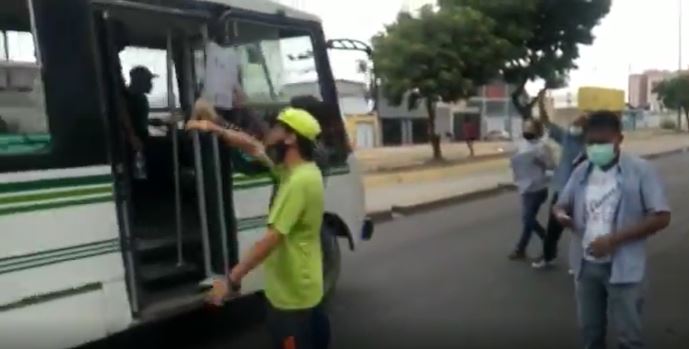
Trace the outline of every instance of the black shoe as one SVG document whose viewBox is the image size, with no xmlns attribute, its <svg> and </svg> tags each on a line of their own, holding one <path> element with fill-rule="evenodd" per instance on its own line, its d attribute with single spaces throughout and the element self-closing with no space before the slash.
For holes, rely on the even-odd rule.
<svg viewBox="0 0 689 349">
<path fill-rule="evenodd" d="M 523 251 L 515 251 L 509 255 L 508 258 L 513 261 L 523 261 L 527 259 L 528 258 L 525 252 Z"/>
</svg>

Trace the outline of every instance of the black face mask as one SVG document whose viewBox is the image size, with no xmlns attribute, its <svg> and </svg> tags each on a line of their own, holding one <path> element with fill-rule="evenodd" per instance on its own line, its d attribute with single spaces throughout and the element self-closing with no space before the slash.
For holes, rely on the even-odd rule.
<svg viewBox="0 0 689 349">
<path fill-rule="evenodd" d="M 267 147 L 266 153 L 271 160 L 276 164 L 280 164 L 284 162 L 289 146 L 282 141 L 276 143 Z"/>
<path fill-rule="evenodd" d="M 523 138 L 529 141 L 535 140 L 537 137 L 534 133 L 524 132 L 523 134 Z"/>
</svg>

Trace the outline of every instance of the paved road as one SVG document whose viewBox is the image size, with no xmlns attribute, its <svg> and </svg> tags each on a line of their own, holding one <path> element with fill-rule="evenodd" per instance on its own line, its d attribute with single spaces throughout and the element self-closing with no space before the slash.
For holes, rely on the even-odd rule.
<svg viewBox="0 0 689 349">
<path fill-rule="evenodd" d="M 518 234 L 518 208 L 515 193 L 498 196 L 400 219 L 380 226 L 374 240 L 353 254 L 345 253 L 344 270 L 331 310 L 334 333 L 334 348 L 526 348 L 561 349 L 578 348 L 572 282 L 562 262 L 559 268 L 546 272 L 534 272 L 524 263 L 509 262 L 506 257 Z M 651 262 L 650 287 L 647 303 L 647 328 L 652 349 L 689 348 L 689 216 L 683 213 L 689 199 L 689 155 L 676 155 L 655 161 L 668 184 L 670 197 L 675 213 L 671 228 L 654 239 L 650 247 Z M 241 328 L 231 325 L 251 313 L 244 308 L 210 316 L 206 310 L 149 330 L 145 336 L 134 336 L 137 347 L 160 348 L 267 348 L 266 336 L 256 316 Z M 536 254 L 537 241 L 534 241 L 532 254 Z M 183 333 L 194 333 L 188 338 L 182 338 Z"/>
</svg>

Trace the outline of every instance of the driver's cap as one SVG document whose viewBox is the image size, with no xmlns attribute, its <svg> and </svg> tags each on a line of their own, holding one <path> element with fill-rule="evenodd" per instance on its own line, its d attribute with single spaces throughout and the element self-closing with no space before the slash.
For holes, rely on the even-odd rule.
<svg viewBox="0 0 689 349">
<path fill-rule="evenodd" d="M 315 118 L 305 110 L 293 108 L 286 108 L 278 115 L 277 120 L 287 125 L 297 133 L 302 136 L 314 142 L 321 132 L 321 127 Z"/>
</svg>

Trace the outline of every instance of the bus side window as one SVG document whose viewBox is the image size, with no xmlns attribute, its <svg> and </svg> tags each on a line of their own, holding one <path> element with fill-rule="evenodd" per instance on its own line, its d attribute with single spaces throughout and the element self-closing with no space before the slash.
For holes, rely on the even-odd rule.
<svg viewBox="0 0 689 349">
<path fill-rule="evenodd" d="M 38 58 L 40 56 L 32 30 L 30 14 L 26 0 L 8 0 L 9 4 L 4 3 L 0 10 L 0 18 L 12 20 L 7 23 L 0 23 L 0 58 L 0 160 L 4 156 L 44 153 L 50 150 L 51 140 L 45 104 L 44 87 L 42 76 L 42 65 Z"/>
</svg>

